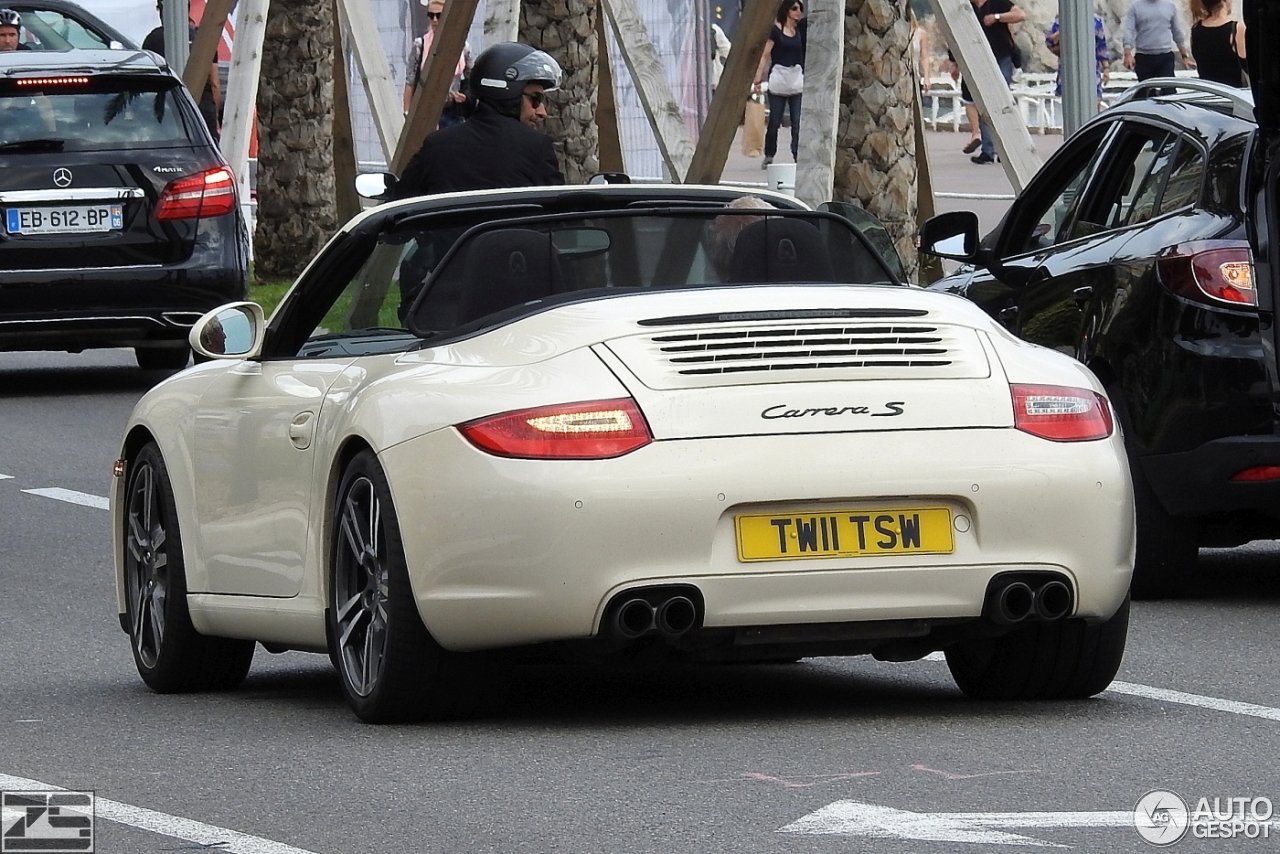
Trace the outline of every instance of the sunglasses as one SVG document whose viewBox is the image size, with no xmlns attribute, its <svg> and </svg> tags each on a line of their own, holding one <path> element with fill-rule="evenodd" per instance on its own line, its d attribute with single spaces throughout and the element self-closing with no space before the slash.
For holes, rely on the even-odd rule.
<svg viewBox="0 0 1280 854">
<path fill-rule="evenodd" d="M 532 108 L 537 109 L 543 106 L 546 102 L 546 96 L 545 92 L 536 92 L 532 93 L 522 93 L 524 97 L 528 99 Z"/>
<path fill-rule="evenodd" d="M 427 12 L 427 17 L 432 20 L 439 20 L 442 16 L 442 12 Z"/>
</svg>

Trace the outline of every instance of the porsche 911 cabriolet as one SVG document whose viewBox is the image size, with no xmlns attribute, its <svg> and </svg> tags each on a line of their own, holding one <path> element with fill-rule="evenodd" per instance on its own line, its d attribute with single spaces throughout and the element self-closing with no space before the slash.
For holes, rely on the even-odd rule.
<svg viewBox="0 0 1280 854">
<path fill-rule="evenodd" d="M 190 332 L 200 362 L 143 396 L 124 430 L 112 498 L 118 612 L 143 681 L 159 693 L 230 688 L 245 679 L 256 646 L 329 654 L 354 714 L 370 723 L 460 715 L 474 708 L 489 667 L 565 655 L 609 665 L 640 659 L 755 662 L 862 653 L 901 662 L 943 651 L 960 690 L 977 698 L 1070 698 L 1098 694 L 1114 677 L 1126 644 L 1135 514 L 1127 461 L 1110 404 L 1093 374 L 1069 357 L 1016 339 L 966 299 L 903 285 L 878 245 L 848 219 L 766 191 L 744 208 L 730 187 L 604 185 L 431 196 L 381 205 L 350 221 L 304 271 L 268 322 L 256 303 L 236 302 L 207 313 Z"/>
</svg>

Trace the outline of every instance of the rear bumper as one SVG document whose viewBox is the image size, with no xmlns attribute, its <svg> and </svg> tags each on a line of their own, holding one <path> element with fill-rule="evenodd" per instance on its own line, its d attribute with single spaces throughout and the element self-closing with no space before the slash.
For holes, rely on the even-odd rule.
<svg viewBox="0 0 1280 854">
<path fill-rule="evenodd" d="M 1230 479 L 1242 470 L 1261 465 L 1280 465 L 1280 436 L 1237 436 L 1210 441 L 1190 451 L 1141 457 L 1140 464 L 1157 497 L 1168 512 L 1173 516 L 1195 517 L 1224 512 L 1255 511 L 1262 515 L 1280 520 L 1280 480 L 1257 482 L 1234 482 Z"/>
<path fill-rule="evenodd" d="M 1056 571 L 1071 580 L 1077 617 L 1103 619 L 1114 613 L 1127 593 L 1133 561 L 1133 502 L 1126 459 L 1120 439 L 1072 444 L 1046 442 L 1008 428 L 777 436 L 662 441 L 615 460 L 547 462 L 493 458 L 473 448 L 450 428 L 389 448 L 380 455 L 392 487 L 419 613 L 437 640 L 449 649 L 470 650 L 597 636 L 609 601 L 634 587 L 684 584 L 696 588 L 704 602 L 703 629 L 796 625 L 965 620 L 980 617 L 988 583 L 996 574 L 1013 571 Z M 819 513 L 837 508 L 924 504 L 949 506 L 956 521 L 954 553 L 739 562 L 734 516 L 743 513 Z"/>
</svg>

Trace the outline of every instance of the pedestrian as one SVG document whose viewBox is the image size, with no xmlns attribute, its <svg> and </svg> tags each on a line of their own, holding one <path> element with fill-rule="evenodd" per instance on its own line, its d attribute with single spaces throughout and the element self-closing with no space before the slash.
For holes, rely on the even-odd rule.
<svg viewBox="0 0 1280 854">
<path fill-rule="evenodd" d="M 546 118 L 545 95 L 559 86 L 561 68 L 548 54 L 521 43 L 507 42 L 493 45 L 476 57 L 471 78 L 475 110 L 465 123 L 430 133 L 407 166 L 395 194 L 400 198 L 424 194 L 528 186 L 564 184 L 552 140 L 535 128 Z"/>
<path fill-rule="evenodd" d="M 803 86 L 803 69 L 807 44 L 807 21 L 804 17 L 803 3 L 798 0 L 782 0 L 757 70 L 754 83 L 754 92 L 759 92 L 767 74 L 769 114 L 765 140 L 763 169 L 772 163 L 776 154 L 778 133 L 785 110 L 790 116 L 790 148 L 794 161 L 798 156 L 798 144 Z"/>
<path fill-rule="evenodd" d="M 198 101 L 199 111 L 216 145 L 220 141 L 219 124 L 219 116 L 222 98 L 220 80 L 217 65 L 215 61 L 211 66 L 204 88 Z M 142 45 L 143 49 L 151 51 L 164 58 L 165 53 L 163 0 L 158 0 L 157 8 L 161 21 L 161 26 L 154 28 L 145 38 Z M 197 30 L 193 23 L 188 19 L 188 39 L 190 43 L 194 41 Z"/>
<path fill-rule="evenodd" d="M 711 70 L 712 74 L 711 87 L 713 91 L 717 88 L 720 79 L 723 73 L 724 65 L 732 46 L 731 42 L 721 26 L 713 22 L 710 27 L 712 39 Z"/>
<path fill-rule="evenodd" d="M 15 11 L 7 9 L 0 9 L 0 52 L 7 52 L 19 50 L 31 50 L 30 46 L 20 42 L 21 16 Z"/>
<path fill-rule="evenodd" d="M 1200 78 L 1235 87 L 1248 86 L 1243 67 L 1245 56 L 1245 24 L 1231 19 L 1231 0 L 1190 0 L 1193 22 L 1190 33 L 1190 48 Z"/>
<path fill-rule="evenodd" d="M 966 154 L 972 154 L 982 145 L 982 133 L 978 108 L 974 101 L 965 81 L 961 77 L 959 66 L 952 51 L 948 51 L 949 72 L 952 80 L 960 83 L 960 100 L 965 112 L 966 118 L 970 132 L 970 138 L 961 150 Z"/>
<path fill-rule="evenodd" d="M 1189 51 L 1187 36 L 1174 0 L 1133 0 L 1125 14 L 1122 27 L 1123 64 L 1126 69 L 1135 71 L 1138 81 L 1174 76 L 1175 53 L 1180 54 L 1186 67 L 1195 68 L 1196 64 Z"/>
<path fill-rule="evenodd" d="M 1095 68 L 1096 96 L 1101 102 L 1104 92 L 1104 86 L 1109 80 L 1109 62 L 1110 58 L 1104 23 L 1100 15 L 1095 13 L 1093 17 L 1095 50 Z M 1059 57 L 1055 88 L 1055 95 L 1062 96 L 1061 32 L 1060 17 L 1056 16 L 1052 25 L 1045 38 L 1046 47 L 1054 56 Z"/>
<path fill-rule="evenodd" d="M 406 65 L 406 80 L 403 96 L 405 116 L 409 112 L 414 94 L 421 81 L 422 75 L 444 8 L 444 0 L 420 0 L 426 6 L 429 25 L 427 32 L 414 40 Z M 469 44 L 464 42 L 463 54 L 458 59 L 448 95 L 437 127 L 443 129 L 460 123 L 465 120 L 469 74 L 472 62 Z"/>
<path fill-rule="evenodd" d="M 1026 21 L 1026 13 L 1009 0 L 971 0 L 971 4 L 978 19 L 988 45 L 1007 86 L 1011 84 L 1015 68 L 1022 63 L 1009 25 Z M 980 137 L 980 151 L 970 158 L 973 163 L 986 164 L 996 162 L 996 152 L 988 123 L 979 119 Z M 962 87 L 962 98 L 968 94 L 967 88 Z"/>
</svg>

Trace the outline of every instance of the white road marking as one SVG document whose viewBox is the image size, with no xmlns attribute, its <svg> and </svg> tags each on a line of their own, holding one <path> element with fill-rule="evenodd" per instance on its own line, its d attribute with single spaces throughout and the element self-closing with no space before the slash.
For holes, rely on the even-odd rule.
<svg viewBox="0 0 1280 854">
<path fill-rule="evenodd" d="M 30 494 L 70 503 L 104 510 L 109 508 L 109 498 L 95 495 L 54 487 L 52 488 L 43 488 L 22 490 L 23 493 Z"/>
<path fill-rule="evenodd" d="M 777 832 L 823 835 L 842 835 L 872 838 L 1010 845 L 1029 845 L 1045 847 L 1068 847 L 1005 831 L 999 828 L 1024 828 L 1133 827 L 1134 811 L 975 813 L 920 813 L 850 800 L 832 803 L 781 828 Z"/>
<path fill-rule="evenodd" d="M 0 474 L 0 480 L 14 479 L 13 478 L 14 476 L 6 474 Z"/>
<path fill-rule="evenodd" d="M 95 801 L 95 817 L 169 837 L 186 841 L 233 854 L 315 854 L 306 850 L 209 824 L 97 797 Z M 17 791 L 62 790 L 62 788 L 38 781 L 0 774 L 0 790 Z"/>
<path fill-rule="evenodd" d="M 1274 721 L 1280 721 L 1280 708 L 1271 707 L 1153 687 L 1134 683 L 1115 681 L 1108 687 L 1107 693 L 1116 693 L 1181 704 L 1240 715 L 1262 718 Z"/>
</svg>

